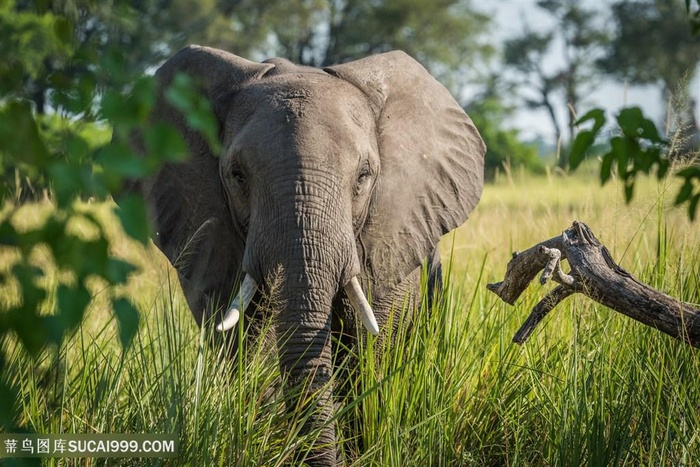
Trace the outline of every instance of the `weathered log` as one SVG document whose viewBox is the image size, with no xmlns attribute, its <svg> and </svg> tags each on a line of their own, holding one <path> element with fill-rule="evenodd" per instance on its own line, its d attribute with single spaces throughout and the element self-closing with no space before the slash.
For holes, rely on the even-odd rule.
<svg viewBox="0 0 700 467">
<path fill-rule="evenodd" d="M 695 347 L 700 349 L 700 310 L 654 289 L 638 280 L 615 263 L 606 247 L 600 243 L 588 226 L 575 220 L 572 226 L 561 235 L 542 242 L 520 253 L 515 253 L 508 264 L 504 280 L 486 287 L 512 306 L 540 270 L 544 270 L 539 281 L 543 284 L 550 278 L 560 284 L 545 296 L 533 309 L 530 315 L 512 340 L 519 344 L 524 343 L 534 329 L 555 306 L 573 293 L 581 293 L 601 304 Z M 572 271 L 566 275 L 561 269 L 561 260 L 567 260 Z"/>
</svg>

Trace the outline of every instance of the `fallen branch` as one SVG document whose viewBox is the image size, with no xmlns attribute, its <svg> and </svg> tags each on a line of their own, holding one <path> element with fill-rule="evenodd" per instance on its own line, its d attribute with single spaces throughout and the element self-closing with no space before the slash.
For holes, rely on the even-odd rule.
<svg viewBox="0 0 700 467">
<path fill-rule="evenodd" d="M 544 241 L 520 253 L 515 253 L 508 263 L 504 281 L 493 284 L 487 284 L 487 288 L 506 302 L 512 305 L 542 269 L 540 281 L 543 285 L 550 279 L 560 284 L 546 295 L 534 308 L 512 340 L 519 344 L 524 343 L 544 317 L 560 302 L 574 293 L 581 293 L 603 305 L 700 349 L 700 310 L 677 300 L 640 282 L 614 262 L 607 248 L 599 242 L 586 224 L 576 221 L 560 236 Z M 569 275 L 561 270 L 561 260 L 567 260 L 571 268 Z"/>
</svg>

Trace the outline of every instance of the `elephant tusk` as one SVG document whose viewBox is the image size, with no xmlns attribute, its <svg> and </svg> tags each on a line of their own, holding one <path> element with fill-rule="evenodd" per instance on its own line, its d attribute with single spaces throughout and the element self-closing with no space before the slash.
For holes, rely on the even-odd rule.
<svg viewBox="0 0 700 467">
<path fill-rule="evenodd" d="M 232 329 L 238 322 L 241 314 L 246 310 L 253 298 L 257 290 L 257 284 L 250 276 L 246 274 L 240 286 L 239 293 L 234 298 L 228 308 L 223 319 L 216 327 L 217 331 L 222 332 Z"/>
<path fill-rule="evenodd" d="M 357 278 L 355 275 L 344 288 L 345 291 L 353 307 L 357 312 L 367 330 L 375 336 L 379 334 L 379 328 L 373 312 L 361 288 Z"/>
</svg>

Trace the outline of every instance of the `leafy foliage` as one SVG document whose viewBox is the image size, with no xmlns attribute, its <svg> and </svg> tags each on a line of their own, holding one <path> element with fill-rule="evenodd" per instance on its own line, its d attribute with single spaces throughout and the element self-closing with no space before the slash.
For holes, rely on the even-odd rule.
<svg viewBox="0 0 700 467">
<path fill-rule="evenodd" d="M 616 24 L 616 32 L 607 47 L 605 54 L 598 62 L 599 68 L 612 76 L 633 84 L 660 84 L 667 109 L 671 112 L 679 114 L 669 124 L 674 132 L 683 131 L 687 133 L 698 131 L 694 110 L 695 106 L 694 100 L 689 98 L 688 86 L 694 77 L 697 66 L 700 61 L 700 37 L 694 32 L 700 10 L 692 13 L 690 0 L 685 2 L 685 9 L 681 0 L 646 0 L 638 2 L 617 2 L 612 7 L 612 15 Z M 686 135 L 682 152 L 692 152 L 698 149 L 697 139 Z M 684 105 L 678 105 L 681 100 L 685 100 Z"/>
<path fill-rule="evenodd" d="M 602 155 L 600 178 L 602 185 L 609 181 L 614 169 L 623 182 L 625 200 L 628 202 L 633 198 L 635 181 L 639 173 L 650 174 L 654 171 L 659 180 L 666 176 L 672 163 L 667 154 L 671 144 L 667 139 L 663 138 L 653 122 L 644 116 L 641 110 L 635 107 L 621 109 L 616 119 L 619 132 L 609 140 L 609 150 Z M 570 162 L 571 169 L 575 170 L 585 158 L 589 149 L 593 146 L 596 137 L 604 126 L 606 119 L 602 109 L 593 109 L 578 120 L 577 125 L 593 121 L 592 128 L 580 131 L 573 144 Z M 676 175 L 685 180 L 675 200 L 677 205 L 688 202 L 688 216 L 694 221 L 700 196 L 700 167 L 692 166 L 679 171 Z"/>
<path fill-rule="evenodd" d="M 141 73 L 157 65 L 188 43 L 198 43 L 227 50 L 241 56 L 257 60 L 280 56 L 305 65 L 322 66 L 343 62 L 394 49 L 404 50 L 443 78 L 473 77 L 476 60 L 493 52 L 493 47 L 482 37 L 488 32 L 489 16 L 474 8 L 471 0 L 442 0 L 429 2 L 412 0 L 379 0 L 370 2 L 339 0 L 315 0 L 291 2 L 287 0 L 240 0 L 233 2 L 178 0 L 124 0 L 117 2 L 52 2 L 51 8 L 54 14 L 64 16 L 72 22 L 77 41 L 86 45 L 84 56 L 99 54 L 114 64 L 113 73 L 98 73 L 100 81 L 114 86 L 123 85 L 122 77 Z M 84 67 L 63 66 L 53 58 L 39 76 L 58 76 L 62 79 L 70 79 L 87 71 Z M 23 79 L 24 87 L 38 98 L 38 94 L 49 95 L 43 81 Z M 38 0 L 23 0 L 23 9 L 31 11 L 43 3 Z"/>
<path fill-rule="evenodd" d="M 492 94 L 488 96 L 481 96 L 466 108 L 467 111 L 472 118 L 487 146 L 487 151 L 485 157 L 485 179 L 493 179 L 497 170 L 502 170 L 506 165 L 510 167 L 523 167 L 534 174 L 544 172 L 544 162 L 539 158 L 537 149 L 533 146 L 520 142 L 517 129 L 503 129 L 503 122 L 507 117 L 509 110 L 496 95 Z"/>
<path fill-rule="evenodd" d="M 458 80 L 458 76 L 474 78 L 473 68 L 476 61 L 491 54 L 494 50 L 482 37 L 490 24 L 489 17 L 473 8 L 470 0 L 443 0 L 426 2 L 411 0 L 385 0 L 373 2 L 361 2 L 330 0 L 326 2 L 329 13 L 329 29 L 331 33 L 324 52 L 315 64 L 324 65 L 343 62 L 394 49 L 402 50 L 417 59 L 445 82 Z M 323 31 L 319 29 L 316 34 L 319 38 Z"/>
<path fill-rule="evenodd" d="M 72 36 L 71 26 L 65 19 L 45 10 L 39 14 L 14 8 L 14 1 L 2 1 L 0 5 L 0 29 L 3 33 L 0 37 L 0 45 L 6 53 L 0 66 L 0 95 L 16 95 L 17 91 L 28 91 L 21 86 L 26 81 L 30 88 L 32 82 L 38 79 L 43 75 L 47 61 L 62 62 L 70 55 Z"/>
<path fill-rule="evenodd" d="M 607 56 L 599 62 L 606 71 L 629 78 L 638 83 L 663 82 L 666 96 L 670 98 L 672 89 L 679 84 L 681 95 L 685 93 L 684 85 L 692 75 L 700 57 L 700 38 L 696 35 L 700 28 L 700 1 L 696 0 L 698 10 L 692 10 L 693 0 L 685 0 L 686 13 L 672 2 L 649 0 L 632 5 L 627 2 L 618 2 L 613 7 L 613 14 L 618 24 L 618 32 L 611 44 Z M 651 120 L 645 117 L 639 107 L 623 108 L 616 118 L 620 132 L 609 140 L 610 149 L 602 156 L 600 179 L 603 184 L 609 180 L 614 167 L 623 181 L 625 198 L 628 203 L 633 198 L 635 179 L 638 173 L 650 174 L 655 168 L 657 178 L 662 179 L 668 174 L 672 159 L 679 159 L 678 149 L 671 142 L 664 138 Z M 575 123 L 579 124 L 593 120 L 592 129 L 580 131 L 574 142 L 571 157 L 571 168 L 575 169 L 584 159 L 605 122 L 603 109 L 593 109 Z M 700 167 L 696 164 L 677 171 L 676 176 L 684 180 L 675 200 L 676 205 L 688 204 L 688 217 L 694 221 L 700 201 Z M 681 144 L 685 146 L 680 152 L 693 152 L 692 138 L 686 138 L 681 134 Z M 694 116 L 693 100 L 686 110 L 690 113 L 690 130 L 698 132 Z M 681 118 L 676 124 L 678 133 L 687 131 Z M 638 43 L 643 40 L 649 47 L 639 48 Z"/>
<path fill-rule="evenodd" d="M 693 10 L 691 8 L 692 0 L 685 0 L 686 9 L 688 13 L 691 27 L 691 32 L 696 35 L 700 30 L 700 1 L 696 0 L 697 5 L 697 9 Z"/>
<path fill-rule="evenodd" d="M 208 20 L 201 22 L 199 28 L 179 29 L 186 32 L 190 41 L 201 40 L 209 45 L 231 51 L 243 56 L 256 56 L 261 59 L 279 55 L 304 65 L 321 66 L 344 62 L 393 49 L 402 49 L 439 74 L 446 70 L 467 70 L 479 56 L 492 53 L 492 46 L 479 38 L 488 31 L 489 17 L 474 8 L 471 0 L 418 1 L 414 0 L 378 0 L 370 2 L 348 0 L 313 0 L 301 2 L 290 2 L 286 0 L 242 0 L 238 2 L 212 2 L 212 6 L 187 0 L 175 1 L 180 14 L 186 12 L 187 17 Z"/>
<path fill-rule="evenodd" d="M 127 181 L 150 175 L 163 163 L 186 157 L 185 143 L 173 129 L 160 125 L 149 125 L 148 118 L 156 98 L 154 78 L 141 78 L 125 90 L 111 89 L 99 94 L 99 75 L 120 75 L 108 57 L 100 61 L 86 53 L 85 45 L 77 41 L 78 31 L 67 17 L 57 16 L 40 8 L 24 12 L 10 2 L 0 8 L 0 35 L 6 43 L 30 49 L 35 41 L 48 41 L 44 47 L 35 50 L 24 59 L 21 53 L 16 56 L 17 67 L 0 67 L 0 83 L 8 91 L 0 104 L 0 137 L 4 143 L 0 155 L 5 174 L 10 167 L 16 180 L 24 180 L 26 186 L 36 183 L 50 188 L 51 208 L 39 224 L 28 228 L 20 227 L 22 181 L 0 192 L 4 211 L 0 219 L 0 252 L 8 261 L 0 271 L 0 284 L 17 290 L 15 300 L 2 302 L 0 311 L 0 393 L 8 397 L 0 397 L 1 428 L 8 429 L 15 425 L 16 394 L 11 377 L 4 370 L 3 345 L 11 340 L 20 344 L 33 358 L 37 358 L 48 348 L 56 349 L 80 324 L 91 303 L 96 284 L 103 284 L 117 323 L 121 345 L 126 348 L 133 340 L 139 324 L 139 314 L 130 297 L 125 296 L 112 286 L 125 284 L 137 267 L 113 256 L 105 225 L 89 210 L 84 209 L 77 199 L 107 200 L 112 194 L 119 194 Z M 201 104 L 193 84 L 183 77 L 168 92 L 167 98 L 188 114 L 188 122 L 211 138 L 215 129 L 210 108 Z M 53 113 L 42 116 L 28 99 L 17 69 L 36 79 L 47 76 L 46 63 L 51 63 L 51 76 L 59 76 L 66 67 L 78 67 L 86 71 L 67 80 L 53 79 L 40 84 L 53 97 Z M 114 210 L 125 232 L 143 244 L 149 239 L 144 201 L 135 195 L 122 195 Z M 139 128 L 150 157 L 142 158 L 133 154 L 127 143 L 133 131 Z M 89 226 L 89 233 L 78 233 L 72 227 L 75 223 Z M 105 118 L 114 126 L 110 143 Z M 47 281 L 48 271 L 57 271 L 56 280 Z M 48 261 L 36 261 L 47 250 L 50 255 Z M 62 54 L 62 60 L 54 60 L 57 53 Z"/>
<path fill-rule="evenodd" d="M 676 198 L 675 203 L 678 205 L 688 202 L 688 215 L 691 220 L 694 220 L 700 200 L 700 167 L 695 166 L 684 169 L 678 172 L 677 176 L 682 177 L 684 182 Z"/>
<path fill-rule="evenodd" d="M 612 7 L 612 14 L 617 27 L 612 39 L 606 48 L 606 54 L 598 61 L 604 72 L 636 84 L 662 83 L 667 99 L 687 72 L 690 79 L 700 59 L 700 37 L 694 34 L 689 26 L 690 0 L 686 1 L 687 12 L 680 0 L 646 0 L 638 2 L 616 2 Z M 696 14 L 690 16 L 691 23 Z"/>
</svg>

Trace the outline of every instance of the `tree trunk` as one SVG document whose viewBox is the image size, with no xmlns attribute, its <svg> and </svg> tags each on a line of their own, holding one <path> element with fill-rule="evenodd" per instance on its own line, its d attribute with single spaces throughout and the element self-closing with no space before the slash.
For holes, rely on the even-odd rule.
<svg viewBox="0 0 700 467">
<path fill-rule="evenodd" d="M 639 281 L 615 263 L 606 247 L 599 242 L 589 227 L 575 220 L 573 225 L 560 236 L 542 242 L 521 253 L 515 253 L 508 264 L 504 280 L 494 284 L 488 284 L 487 288 L 509 304 L 513 304 L 540 270 L 544 269 L 539 281 L 543 284 L 551 278 L 560 284 L 545 296 L 533 309 L 530 315 L 512 340 L 519 344 L 523 344 L 541 320 L 560 302 L 573 293 L 581 293 L 603 305 L 700 349 L 700 310 L 658 291 Z M 568 275 L 561 270 L 560 259 L 566 259 L 572 268 Z"/>
<path fill-rule="evenodd" d="M 562 146 L 562 132 L 552 103 L 550 97 L 550 93 L 551 89 L 550 84 L 547 84 L 540 90 L 542 99 L 540 104 L 546 109 L 555 132 L 555 136 L 558 154 L 557 165 L 562 169 L 566 168 L 568 159 Z"/>
</svg>

